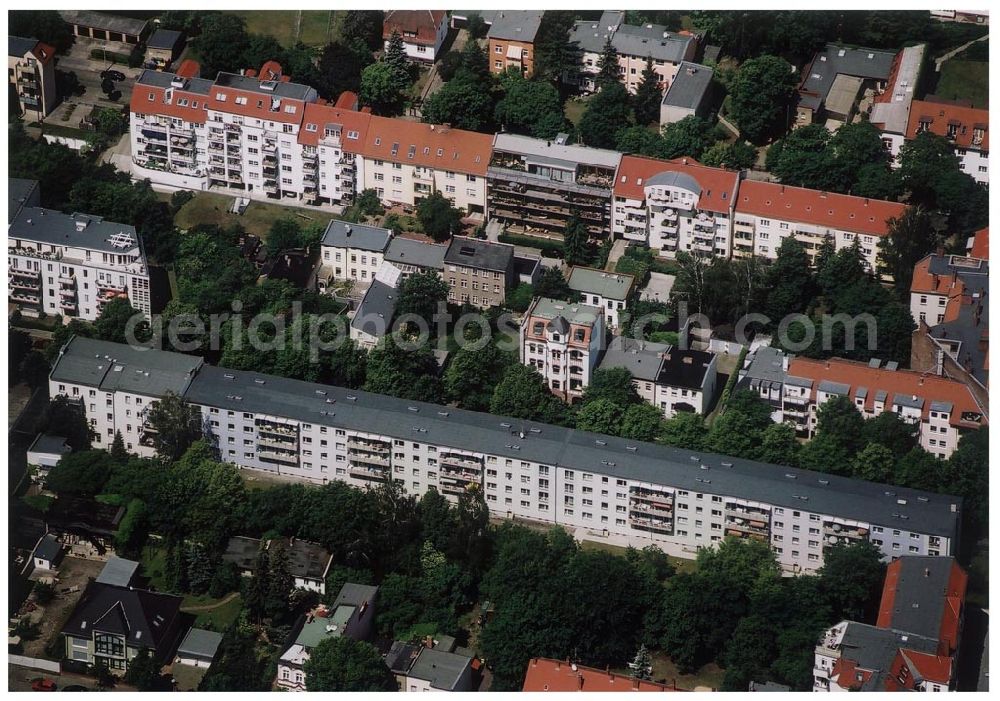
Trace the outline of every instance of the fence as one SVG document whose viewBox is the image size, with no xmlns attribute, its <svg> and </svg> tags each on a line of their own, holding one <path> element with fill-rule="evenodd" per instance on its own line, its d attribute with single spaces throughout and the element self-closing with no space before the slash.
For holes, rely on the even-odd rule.
<svg viewBox="0 0 1000 701">
<path fill-rule="evenodd" d="M 7 656 L 9 664 L 11 664 L 32 669 L 37 669 L 57 674 L 61 674 L 61 662 L 44 659 L 11 654 Z"/>
</svg>

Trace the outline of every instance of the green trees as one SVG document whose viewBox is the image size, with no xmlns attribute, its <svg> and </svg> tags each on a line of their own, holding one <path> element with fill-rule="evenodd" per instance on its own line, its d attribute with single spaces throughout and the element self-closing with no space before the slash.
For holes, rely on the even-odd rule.
<svg viewBox="0 0 1000 701">
<path fill-rule="evenodd" d="M 579 265 L 588 263 L 591 256 L 589 234 L 585 224 L 578 214 L 574 213 L 567 222 L 564 231 L 564 260 L 569 265 Z"/>
<path fill-rule="evenodd" d="M 399 346 L 391 336 L 386 336 L 375 349 L 370 352 L 367 360 L 365 381 L 363 388 L 368 391 L 414 400 L 441 403 L 443 390 L 438 375 L 438 364 L 427 344 L 413 350 L 407 350 Z"/>
<path fill-rule="evenodd" d="M 93 435 L 82 405 L 72 402 L 66 397 L 61 394 L 50 400 L 43 413 L 38 425 L 43 427 L 43 432 L 66 437 L 66 442 L 75 451 L 90 450 Z"/>
<path fill-rule="evenodd" d="M 59 494 L 82 495 L 89 496 L 99 493 L 110 476 L 112 467 L 112 458 L 107 452 L 100 450 L 86 450 L 65 455 L 58 464 L 50 469 L 46 481 L 46 487 Z"/>
<path fill-rule="evenodd" d="M 611 41 L 610 35 L 608 35 L 597 62 L 598 73 L 595 78 L 595 83 L 599 91 L 608 86 L 619 82 L 620 70 L 617 51 Z"/>
<path fill-rule="evenodd" d="M 126 333 L 129 326 L 129 322 L 135 315 L 140 314 L 131 304 L 127 298 L 115 298 L 104 305 L 98 318 L 94 323 L 97 338 L 116 343 L 126 343 L 146 340 L 149 331 L 147 323 L 142 322 L 133 326 L 131 340 Z"/>
<path fill-rule="evenodd" d="M 51 45 L 61 52 L 67 50 L 74 40 L 69 26 L 56 10 L 18 10 L 9 12 L 9 32 L 10 36 L 33 37 Z"/>
<path fill-rule="evenodd" d="M 796 86 L 796 74 L 787 62 L 775 56 L 764 55 L 744 62 L 737 72 L 730 87 L 730 114 L 745 138 L 755 144 L 763 143 L 769 136 L 783 129 L 788 122 L 790 105 Z"/>
<path fill-rule="evenodd" d="M 170 460 L 177 460 L 186 452 L 191 445 L 201 437 L 201 416 L 197 408 L 187 405 L 177 393 L 168 392 L 149 409 L 148 423 L 154 431 L 152 441 L 157 454 Z"/>
<path fill-rule="evenodd" d="M 756 163 L 757 153 L 753 146 L 745 141 L 737 141 L 730 144 L 719 142 L 705 150 L 701 156 L 700 161 L 705 165 L 736 170 L 749 169 Z"/>
<path fill-rule="evenodd" d="M 767 273 L 767 285 L 769 289 L 765 307 L 766 313 L 774 324 L 780 323 L 783 318 L 790 314 L 804 312 L 808 303 L 814 296 L 813 278 L 809 266 L 809 260 L 803 244 L 793 237 L 789 236 L 782 239 L 777 251 L 777 256 Z"/>
<path fill-rule="evenodd" d="M 502 81 L 505 93 L 503 98 L 497 103 L 494 114 L 496 123 L 508 131 L 544 139 L 551 139 L 564 128 L 565 122 L 562 103 L 558 91 L 551 83 L 540 80 L 527 80 L 518 73 L 512 72 L 503 76 Z"/>
<path fill-rule="evenodd" d="M 832 149 L 828 149 L 831 134 L 823 124 L 814 123 L 793 130 L 789 135 L 773 144 L 767 153 L 766 166 L 768 170 L 786 184 L 821 190 L 837 189 L 842 180 L 835 168 L 835 159 Z"/>
<path fill-rule="evenodd" d="M 569 39 L 569 33 L 573 26 L 575 18 L 575 12 L 568 10 L 545 11 L 542 17 L 535 38 L 534 47 L 535 51 L 534 68 L 535 76 L 548 82 L 560 81 L 565 76 L 574 74 L 578 69 L 578 48 Z"/>
<path fill-rule="evenodd" d="M 633 107 L 637 125 L 648 125 L 654 122 L 659 123 L 660 107 L 663 97 L 663 92 L 660 87 L 659 75 L 654 70 L 651 56 L 648 57 L 633 99 Z"/>
<path fill-rule="evenodd" d="M 722 414 L 717 417 L 707 437 L 707 448 L 718 453 L 751 459 L 755 458 L 759 450 L 764 432 L 772 425 L 769 406 L 755 393 L 749 390 L 740 390 L 732 394 Z"/>
<path fill-rule="evenodd" d="M 335 101 L 340 94 L 346 91 L 358 93 L 361 87 L 361 77 L 363 70 L 374 62 L 373 56 L 363 40 L 349 39 L 329 43 L 323 49 L 318 61 L 319 83 L 316 87 L 326 99 Z M 381 37 L 381 31 L 379 31 L 379 41 Z"/>
<path fill-rule="evenodd" d="M 516 360 L 511 354 L 500 350 L 493 344 L 488 344 L 480 348 L 464 347 L 457 350 L 447 365 L 443 379 L 445 392 L 450 400 L 457 402 L 460 407 L 481 411 L 488 411 L 495 388 L 507 370 Z"/>
<path fill-rule="evenodd" d="M 615 147 L 618 132 L 629 125 L 630 115 L 630 97 L 625 87 L 617 81 L 604 85 L 599 92 L 591 97 L 578 125 L 580 139 L 586 146 L 609 149 Z"/>
<path fill-rule="evenodd" d="M 338 692 L 343 691 L 362 692 L 395 691 L 397 687 L 395 679 L 376 648 L 369 643 L 344 636 L 336 638 L 326 638 L 312 650 L 304 666 L 307 688 L 314 692 Z"/>
<path fill-rule="evenodd" d="M 454 235 L 461 232 L 461 225 L 462 211 L 454 207 L 451 200 L 447 199 L 440 191 L 436 191 L 429 196 L 422 198 L 417 205 L 417 216 L 425 232 L 438 242 L 447 241 Z"/>
<path fill-rule="evenodd" d="M 885 568 L 880 550 L 870 542 L 864 541 L 848 546 L 843 543 L 824 548 L 823 559 L 824 563 L 817 574 L 821 580 L 821 591 L 831 606 L 833 619 L 838 620 L 846 619 L 864 621 L 873 619 L 884 580 Z"/>
<path fill-rule="evenodd" d="M 367 66 L 361 71 L 360 90 L 359 98 L 362 105 L 369 106 L 375 114 L 386 116 L 396 116 L 401 115 L 406 102 L 410 84 L 410 79 L 408 71 L 400 70 L 399 66 L 390 62 L 388 52 L 382 60 Z"/>
<path fill-rule="evenodd" d="M 404 280 L 400 286 L 400 290 L 396 307 L 396 318 L 398 319 L 405 315 L 414 315 L 424 320 L 433 335 L 435 327 L 435 316 L 438 312 L 439 308 L 446 304 L 449 290 L 447 283 L 433 270 L 413 274 Z"/>
<path fill-rule="evenodd" d="M 677 122 L 666 125 L 662 131 L 662 156 L 669 159 L 687 156 L 699 159 L 702 155 L 717 139 L 717 135 L 715 127 L 707 121 L 698 116 L 690 115 Z"/>
<path fill-rule="evenodd" d="M 934 251 L 942 242 L 942 235 L 934 228 L 930 214 L 918 207 L 908 207 L 901 216 L 888 221 L 888 235 L 880 239 L 879 257 L 885 271 L 892 275 L 894 288 L 901 296 L 909 293 L 914 265 L 929 253 Z"/>
<path fill-rule="evenodd" d="M 341 36 L 349 40 L 361 40 L 369 51 L 376 51 L 382 47 L 383 25 L 384 12 L 377 10 L 349 10 L 344 12 L 341 22 L 340 32 Z"/>
<path fill-rule="evenodd" d="M 124 677 L 125 682 L 134 686 L 140 691 L 162 690 L 164 681 L 160 674 L 161 665 L 150 653 L 149 648 L 143 647 L 129 662 Z"/>
<path fill-rule="evenodd" d="M 490 413 L 517 418 L 560 424 L 565 420 L 565 406 L 549 390 L 543 377 L 533 368 L 515 362 L 509 367 L 496 387 L 490 402 Z"/>
</svg>

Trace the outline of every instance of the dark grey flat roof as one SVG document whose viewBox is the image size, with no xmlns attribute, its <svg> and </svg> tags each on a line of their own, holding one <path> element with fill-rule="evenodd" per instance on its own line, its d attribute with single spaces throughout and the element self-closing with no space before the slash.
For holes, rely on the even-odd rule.
<svg viewBox="0 0 1000 701">
<path fill-rule="evenodd" d="M 38 39 L 13 36 L 8 36 L 8 56 L 23 58 L 24 55 L 33 50 L 38 43 Z"/>
<path fill-rule="evenodd" d="M 683 61 L 680 65 L 676 76 L 664 95 L 662 103 L 666 105 L 687 108 L 694 110 L 699 107 L 710 87 L 713 75 L 713 70 L 706 66 Z"/>
<path fill-rule="evenodd" d="M 118 33 L 133 35 L 141 35 L 147 24 L 146 20 L 137 19 L 101 12 L 85 10 L 60 10 L 59 13 L 67 23 Z"/>
<path fill-rule="evenodd" d="M 147 48 L 162 49 L 174 49 L 184 34 L 179 31 L 163 29 L 157 29 L 146 42 Z"/>
<path fill-rule="evenodd" d="M 223 637 L 221 633 L 195 628 L 191 628 L 178 647 L 178 653 L 210 660 L 213 659 L 221 642 Z"/>
<path fill-rule="evenodd" d="M 855 661 L 860 668 L 875 672 L 860 690 L 865 691 L 884 691 L 884 681 L 898 650 L 904 648 L 931 654 L 936 654 L 937 641 L 922 636 L 897 630 L 879 628 L 869 625 L 850 621 L 847 626 L 840 645 L 843 657 Z"/>
<path fill-rule="evenodd" d="M 47 244 L 82 248 L 118 254 L 135 253 L 139 247 L 139 240 L 135 228 L 129 225 L 106 221 L 97 216 L 85 214 L 67 214 L 54 210 L 37 207 L 22 207 L 10 224 L 7 237 Z M 119 240 L 124 244 L 120 246 L 115 245 L 114 240 Z"/>
<path fill-rule="evenodd" d="M 953 559 L 936 556 L 903 556 L 898 559 L 900 569 L 896 583 L 889 626 L 894 629 L 912 633 L 938 641 L 945 610 L 949 581 L 955 563 Z"/>
<path fill-rule="evenodd" d="M 290 573 L 294 576 L 311 579 L 323 580 L 333 556 L 319 544 L 296 539 L 292 542 L 284 539 L 284 542 L 288 556 Z M 275 543 L 272 541 L 269 545 L 269 549 L 274 547 Z"/>
<path fill-rule="evenodd" d="M 166 351 L 137 349 L 126 345 L 75 336 L 63 348 L 50 375 L 51 380 L 98 387 L 105 391 L 120 390 L 160 398 L 169 391 L 182 395 L 196 369 L 204 363 L 201 358 Z"/>
<path fill-rule="evenodd" d="M 213 81 L 205 78 L 197 78 L 179 77 L 172 73 L 146 69 L 141 73 L 137 79 L 137 83 L 147 85 L 164 88 L 168 88 L 172 87 L 175 80 L 180 80 L 183 84 L 182 90 L 186 92 L 208 95 L 213 85 Z"/>
<path fill-rule="evenodd" d="M 406 675 L 430 682 L 432 688 L 448 691 L 455 690 L 463 673 L 471 663 L 471 658 L 451 652 L 426 647 L 421 649 L 416 659 Z"/>
<path fill-rule="evenodd" d="M 800 87 L 800 104 L 814 110 L 819 108 L 829 93 L 837 76 L 846 75 L 869 79 L 887 80 L 895 57 L 894 53 L 874 49 L 842 47 L 834 44 L 829 44 L 816 54 Z M 801 94 L 801 90 L 816 94 Z"/>
<path fill-rule="evenodd" d="M 703 387 L 708 370 L 715 356 L 710 352 L 691 350 L 684 350 L 674 347 L 665 353 L 657 382 L 665 385 L 695 389 L 699 389 Z"/>
<path fill-rule="evenodd" d="M 96 579 L 97 582 L 116 586 L 129 586 L 131 583 L 139 566 L 138 562 L 122 558 L 112 555 L 109 559 Z"/>
<path fill-rule="evenodd" d="M 327 226 L 322 239 L 322 245 L 345 248 L 347 247 L 380 252 L 385 251 L 392 237 L 392 232 L 385 228 L 336 220 L 331 220 Z"/>
<path fill-rule="evenodd" d="M 9 209 L 8 212 L 8 225 L 13 222 L 20 209 L 24 206 L 37 206 L 39 194 L 38 181 L 18 178 L 8 178 Z"/>
<path fill-rule="evenodd" d="M 533 422 L 256 373 L 230 370 L 204 365 L 189 386 L 185 398 L 196 404 L 243 412 L 258 412 L 332 427 L 364 431 L 448 447 L 477 450 L 507 457 L 684 489 L 752 500 L 891 527 L 908 527 L 927 534 L 954 537 L 960 513 L 951 511 L 961 503 L 960 498 L 741 459 L 639 442 Z"/>
<path fill-rule="evenodd" d="M 442 269 L 445 255 L 448 249 L 448 245 L 440 244 L 433 244 L 407 238 L 393 237 L 385 254 L 385 259 L 391 262 L 416 266 L 426 268 Z"/>
<path fill-rule="evenodd" d="M 612 38 L 612 43 L 620 54 L 644 58 L 650 56 L 655 60 L 669 61 L 675 63 L 680 62 L 685 56 L 693 37 L 668 31 L 666 27 L 661 25 L 645 25 L 641 26 L 622 24 L 614 34 Z"/>
<path fill-rule="evenodd" d="M 272 83 L 274 90 L 266 90 L 261 87 L 262 77 L 250 77 L 232 73 L 220 72 L 215 80 L 215 85 L 222 87 L 227 87 L 266 95 L 306 101 L 315 101 L 318 96 L 315 90 L 309 86 L 292 82 L 272 81 L 262 81 Z"/>
<path fill-rule="evenodd" d="M 483 240 L 456 236 L 452 238 L 444 257 L 445 263 L 493 271 L 505 272 L 510 268 L 514 254 L 514 245 L 495 243 Z"/>
<path fill-rule="evenodd" d="M 58 454 L 66 454 L 71 452 L 72 448 L 68 446 L 64 437 L 45 434 L 39 434 L 29 448 L 27 452 L 36 452 Z"/>
<path fill-rule="evenodd" d="M 652 382 L 657 379 L 663 361 L 662 354 L 670 348 L 669 344 L 660 344 L 636 340 L 625 337 L 614 337 L 600 363 L 600 369 L 625 368 L 630 372 L 633 378 Z"/>
</svg>

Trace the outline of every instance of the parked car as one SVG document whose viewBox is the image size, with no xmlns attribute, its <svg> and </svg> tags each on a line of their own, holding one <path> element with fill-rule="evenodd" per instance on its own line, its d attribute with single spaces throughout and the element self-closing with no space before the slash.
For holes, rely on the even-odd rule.
<svg viewBox="0 0 1000 701">
<path fill-rule="evenodd" d="M 31 681 L 31 687 L 32 691 L 56 691 L 57 687 L 55 682 L 53 680 L 45 678 L 37 678 Z"/>
<path fill-rule="evenodd" d="M 105 70 L 99 75 L 103 79 L 110 80 L 118 82 L 123 81 L 127 78 L 122 72 L 115 70 Z"/>
</svg>

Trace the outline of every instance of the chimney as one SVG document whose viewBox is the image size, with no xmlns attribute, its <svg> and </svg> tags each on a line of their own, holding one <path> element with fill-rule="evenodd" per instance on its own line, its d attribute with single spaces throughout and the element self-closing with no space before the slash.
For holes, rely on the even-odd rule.
<svg viewBox="0 0 1000 701">
<path fill-rule="evenodd" d="M 924 576 L 925 578 L 929 578 L 930 574 L 930 570 L 929 568 L 925 568 L 924 572 Z"/>
<path fill-rule="evenodd" d="M 347 237 L 350 237 L 352 232 L 352 228 L 349 224 L 345 226 L 345 232 Z"/>
<path fill-rule="evenodd" d="M 582 690 L 584 686 L 584 679 L 583 675 L 578 673 L 577 677 L 578 681 L 578 686 L 579 690 Z"/>
</svg>

